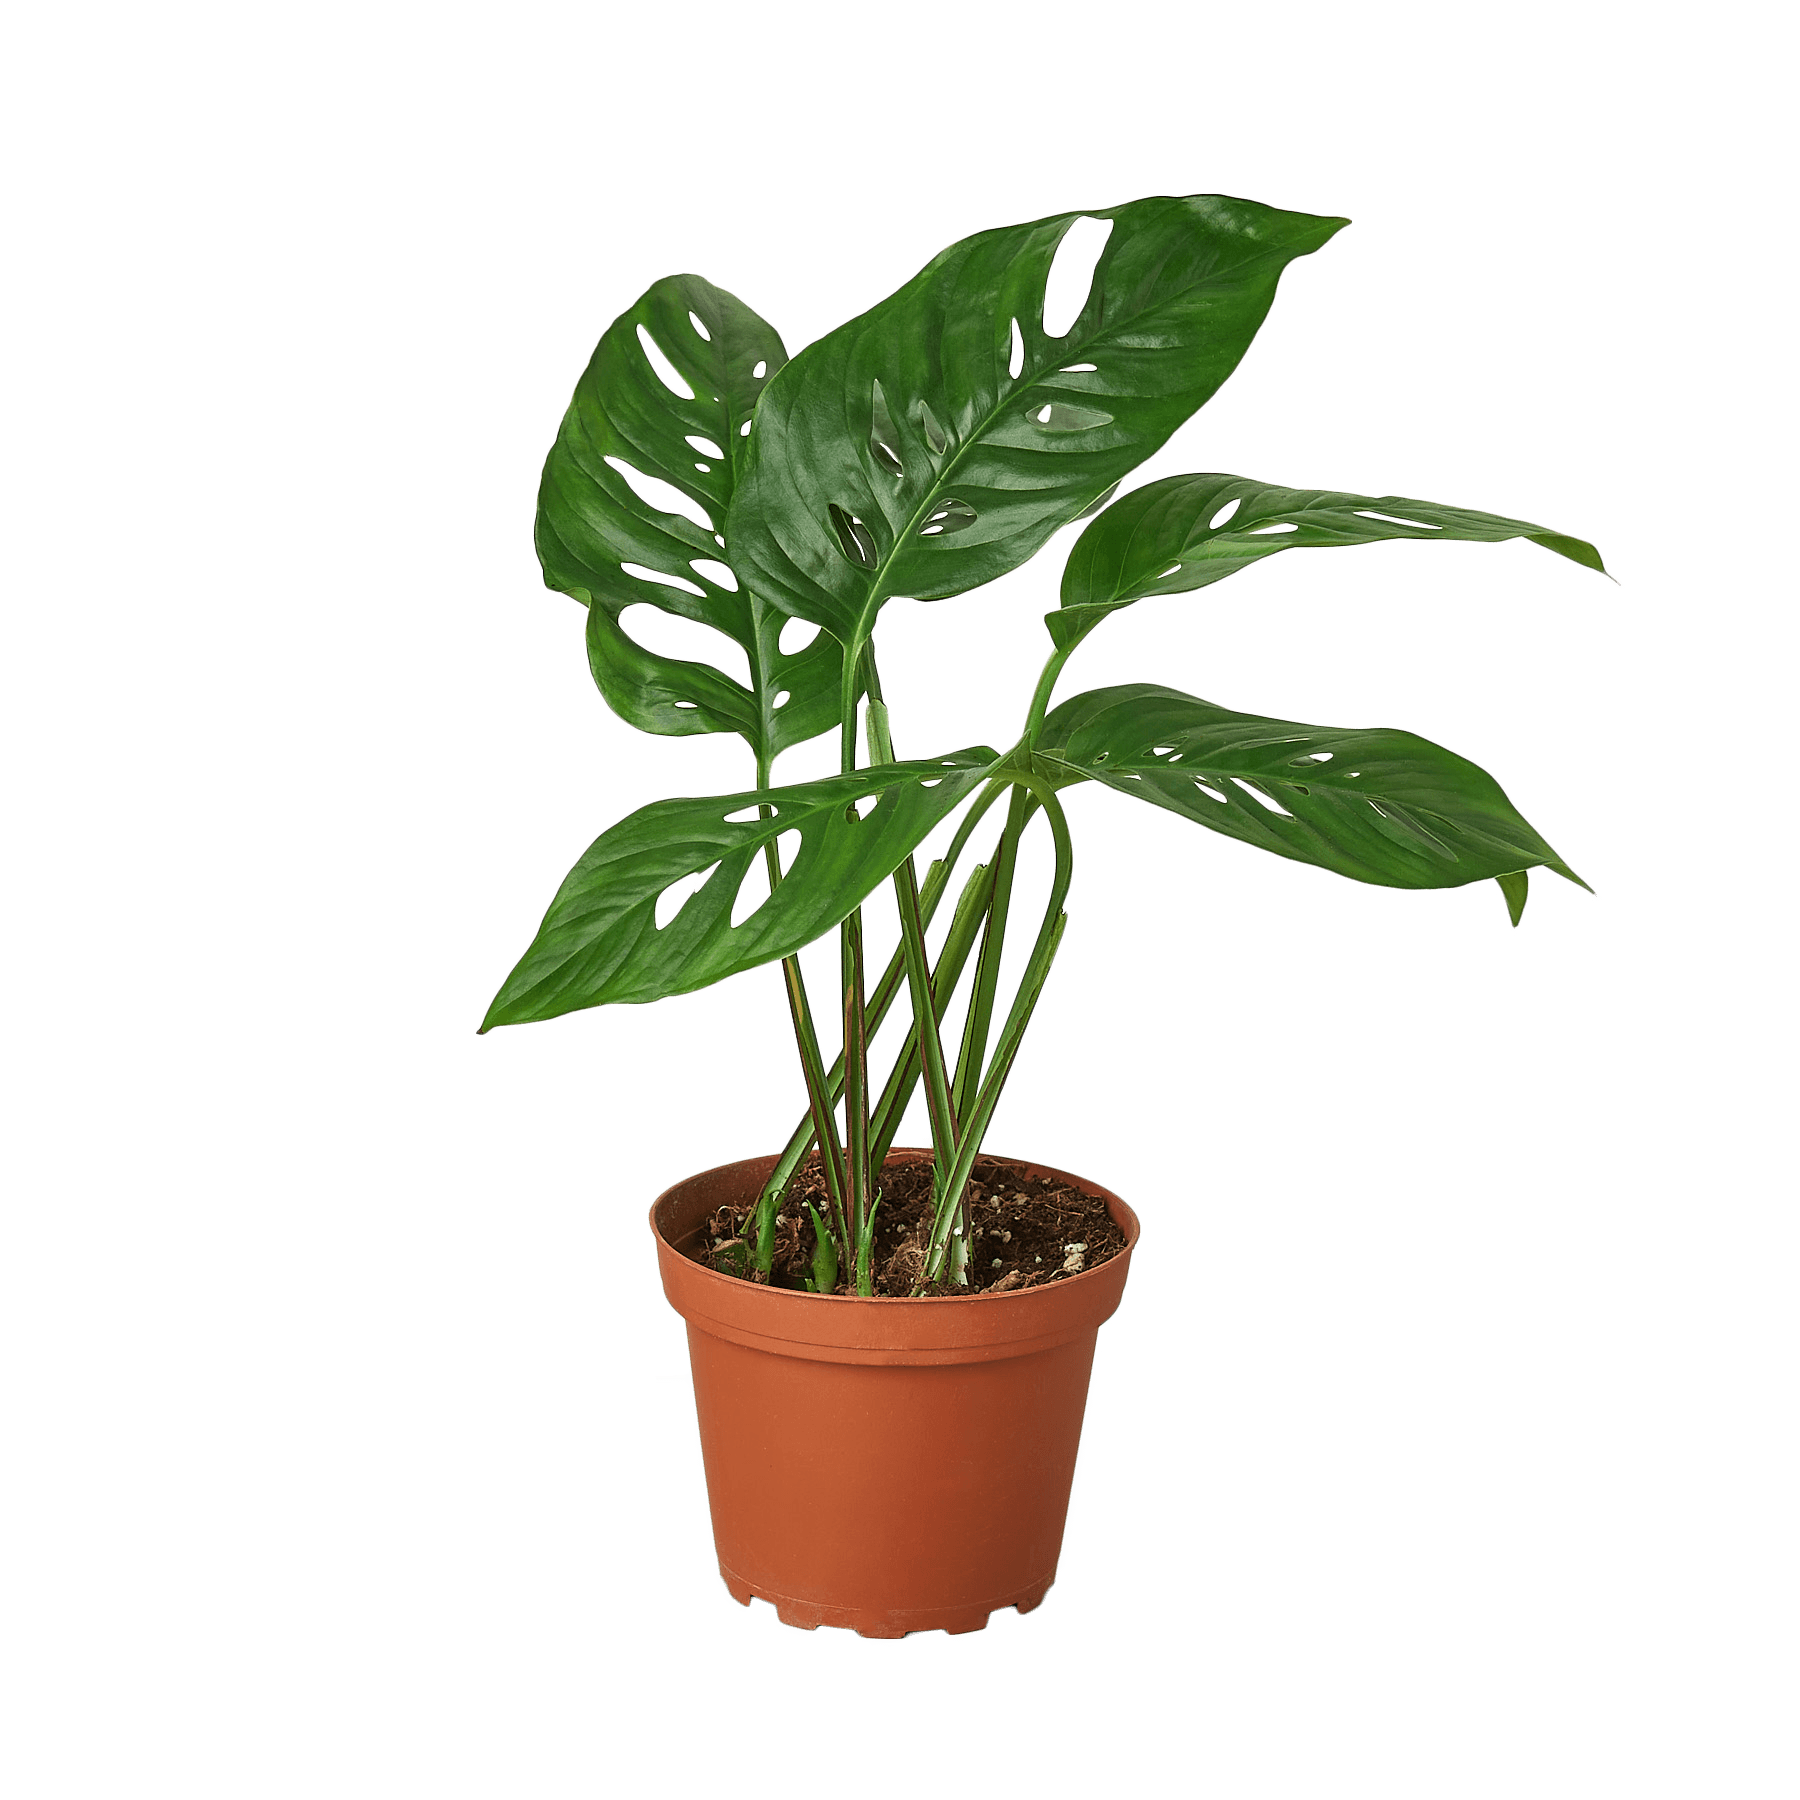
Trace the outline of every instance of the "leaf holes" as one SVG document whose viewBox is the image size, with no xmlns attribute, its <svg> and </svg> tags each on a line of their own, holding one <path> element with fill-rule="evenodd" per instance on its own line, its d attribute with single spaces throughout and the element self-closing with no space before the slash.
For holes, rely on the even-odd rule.
<svg viewBox="0 0 1800 1800">
<path fill-rule="evenodd" d="M 1092 764 L 1097 766 L 1106 762 L 1110 759 L 1110 751 L 1103 749 L 1092 758 Z"/>
<path fill-rule="evenodd" d="M 1149 752 L 1152 756 L 1159 757 L 1169 756 L 1173 754 L 1175 746 L 1154 746 Z"/>
<path fill-rule="evenodd" d="M 1359 509 L 1356 516 L 1413 529 L 1430 530 L 1441 530 L 1442 526 L 1418 521 L 1400 518 L 1371 510 Z"/>
<path fill-rule="evenodd" d="M 771 896 L 769 892 L 760 890 L 746 871 L 746 877 L 741 883 L 732 905 L 729 922 L 731 930 L 739 929 L 764 906 Z"/>
<path fill-rule="evenodd" d="M 1182 566 L 1179 562 L 1158 573 L 1160 574 L 1154 579 L 1163 580 L 1180 572 Z"/>
<path fill-rule="evenodd" d="M 646 475 L 616 456 L 606 455 L 604 462 L 620 476 L 642 504 L 654 512 L 675 514 L 687 518 L 709 532 L 714 531 L 714 521 L 701 505 L 672 484 L 657 477 Z"/>
<path fill-rule="evenodd" d="M 792 698 L 791 692 L 787 690 L 779 690 L 773 697 L 771 704 L 771 710 L 778 711 L 785 707 Z"/>
<path fill-rule="evenodd" d="M 722 533 L 714 532 L 715 542 L 723 549 L 725 546 L 725 539 Z"/>
<path fill-rule="evenodd" d="M 1196 777 L 1192 781 L 1196 789 L 1213 800 L 1222 804 L 1229 804 L 1229 797 L 1223 792 Z"/>
<path fill-rule="evenodd" d="M 697 335 L 704 341 L 711 342 L 711 334 L 705 324 L 697 314 L 690 309 L 688 316 L 690 322 Z"/>
<path fill-rule="evenodd" d="M 676 710 L 698 710 L 698 703 L 688 700 L 678 700 L 673 703 Z"/>
<path fill-rule="evenodd" d="M 751 432 L 753 424 L 753 420 L 745 420 L 738 430 L 741 437 L 747 437 Z"/>
<path fill-rule="evenodd" d="M 685 875 L 677 882 L 672 882 L 657 895 L 657 931 L 666 931 L 693 892 L 693 876 Z"/>
<path fill-rule="evenodd" d="M 928 446 L 934 456 L 942 456 L 949 446 L 949 439 L 926 403 L 921 399 L 917 408 L 919 423 Z"/>
<path fill-rule="evenodd" d="M 635 563 L 627 562 L 621 564 L 622 571 L 636 579 L 677 589 L 698 598 L 706 598 L 704 589 L 683 577 L 657 571 Z"/>
<path fill-rule="evenodd" d="M 733 593 L 739 592 L 739 584 L 734 572 L 727 564 L 713 559 L 697 558 L 690 561 L 690 566 L 705 579 Z"/>
<path fill-rule="evenodd" d="M 778 653 L 786 657 L 793 657 L 806 649 L 818 635 L 820 628 L 817 624 L 801 618 L 790 616 L 781 627 L 777 640 Z"/>
<path fill-rule="evenodd" d="M 1289 817 L 1294 816 L 1276 800 L 1257 786 L 1235 777 L 1229 777 L 1234 785 L 1256 800 L 1267 810 L 1280 816 Z"/>
<path fill-rule="evenodd" d="M 636 326 L 636 334 L 646 358 L 657 377 L 668 390 L 683 399 L 694 400 L 695 392 L 671 362 L 642 323 Z"/>
<path fill-rule="evenodd" d="M 1309 753 L 1291 760 L 1290 766 L 1297 767 L 1304 767 L 1310 764 L 1321 764 L 1332 760 L 1334 753 L 1327 751 Z"/>
<path fill-rule="evenodd" d="M 711 465 L 704 462 L 696 462 L 694 465 L 696 471 L 704 473 L 711 472 Z"/>
<path fill-rule="evenodd" d="M 761 380 L 765 378 L 768 366 L 766 360 L 758 360 L 752 370 L 752 379 Z"/>
<path fill-rule="evenodd" d="M 723 816 L 725 823 L 741 823 L 762 821 L 763 815 L 763 803 L 753 803 Z M 772 816 L 778 814 L 778 807 L 769 803 L 769 811 Z"/>
<path fill-rule="evenodd" d="M 831 503 L 828 508 L 829 519 L 843 555 L 854 564 L 865 569 L 874 569 L 877 559 L 874 538 L 863 521 L 835 503 Z"/>
<path fill-rule="evenodd" d="M 689 433 L 685 438 L 685 442 L 698 452 L 718 460 L 723 460 L 725 453 L 718 445 L 705 437 Z"/>
<path fill-rule="evenodd" d="M 1024 367 L 1025 351 L 1022 333 L 1018 319 L 1014 317 L 1011 321 L 1011 347 L 1008 368 L 1010 379 L 1017 380 L 1020 376 Z"/>
<path fill-rule="evenodd" d="M 899 440 L 879 378 L 872 381 L 870 445 L 871 453 L 879 466 L 897 479 L 903 477 L 904 469 L 898 446 Z"/>
<path fill-rule="evenodd" d="M 1232 499 L 1216 512 L 1209 522 L 1209 529 L 1215 531 L 1231 520 L 1241 507 L 1242 501 L 1241 496 Z"/>
<path fill-rule="evenodd" d="M 1031 415 L 1042 428 L 1054 432 L 1074 432 L 1091 430 L 1112 422 L 1113 414 L 1064 402 L 1055 402 L 1034 411 Z"/>
<path fill-rule="evenodd" d="M 1071 223 L 1058 245 L 1047 276 L 1041 327 L 1048 338 L 1066 337 L 1081 316 L 1090 299 L 1096 266 L 1113 229 L 1113 222 L 1082 215 Z"/>
<path fill-rule="evenodd" d="M 875 795 L 865 795 L 850 802 L 845 811 L 846 822 L 858 823 L 866 819 L 879 803 L 879 797 Z"/>
<path fill-rule="evenodd" d="M 1298 526 L 1290 522 L 1282 522 L 1252 529 L 1245 535 L 1267 535 L 1287 533 L 1296 531 Z"/>
<path fill-rule="evenodd" d="M 801 850 L 803 843 L 803 835 L 799 828 L 789 828 L 778 835 L 776 842 L 778 859 L 784 874 L 790 872 Z"/>
<path fill-rule="evenodd" d="M 972 506 L 960 499 L 950 499 L 941 503 L 920 528 L 919 535 L 923 537 L 954 534 L 973 524 L 978 516 Z"/>
<path fill-rule="evenodd" d="M 748 689 L 751 679 L 749 659 L 737 641 L 709 624 L 666 610 L 657 602 L 634 602 L 621 609 L 617 623 L 632 642 L 653 655 L 685 663 L 697 663 L 710 672 L 716 669 Z M 693 702 L 676 702 L 686 710 Z"/>
<path fill-rule="evenodd" d="M 942 783 L 944 776 L 921 778 L 919 784 L 921 788 L 929 789 L 934 788 Z"/>
<path fill-rule="evenodd" d="M 1058 372 L 1063 373 L 1082 373 L 1097 372 L 1097 365 L 1089 362 L 1065 366 Z"/>
<path fill-rule="evenodd" d="M 681 877 L 660 892 L 656 899 L 654 911 L 656 930 L 666 929 L 690 898 L 702 888 L 720 865 L 716 862 L 701 871 Z"/>
</svg>

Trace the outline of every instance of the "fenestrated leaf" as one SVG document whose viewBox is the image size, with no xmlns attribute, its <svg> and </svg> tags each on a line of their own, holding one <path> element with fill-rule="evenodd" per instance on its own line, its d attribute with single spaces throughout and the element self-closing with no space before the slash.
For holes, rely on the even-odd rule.
<svg viewBox="0 0 1800 1800">
<path fill-rule="evenodd" d="M 1219 197 L 1150 198 L 1088 216 L 1113 222 L 1086 302 L 1068 335 L 1051 339 L 1042 329 L 1046 276 L 1076 212 L 978 234 L 947 249 L 896 294 L 801 352 L 771 384 L 761 403 L 727 532 L 736 564 L 772 603 L 851 642 L 865 637 L 882 602 L 896 594 L 931 600 L 961 593 L 1013 569 L 1165 441 L 1231 374 L 1264 318 L 1286 263 L 1323 245 L 1345 222 Z"/>
<path fill-rule="evenodd" d="M 701 988 L 736 972 L 792 954 L 836 924 L 896 869 L 904 857 L 975 789 L 998 758 L 992 749 L 976 747 L 947 758 L 882 765 L 803 785 L 704 799 L 671 799 L 640 809 L 596 839 L 561 885 L 534 940 L 497 995 L 480 1029 L 541 1019 L 604 1003 L 649 1001 Z M 761 850 L 766 841 L 797 830 L 801 838 L 777 889 L 734 927 L 730 920 L 743 882 L 766 883 Z M 658 897 L 676 883 L 710 870 L 706 879 L 661 929 L 655 920 Z"/>
<path fill-rule="evenodd" d="M 1135 684 L 1086 692 L 1054 708 L 1045 721 L 1034 759 L 1054 781 L 1095 780 L 1269 851 L 1362 881 L 1401 888 L 1449 888 L 1542 865 L 1586 886 L 1519 814 L 1494 779 L 1476 765 L 1414 734 L 1393 730 L 1320 727 L 1232 712 L 1162 686 Z"/>
<path fill-rule="evenodd" d="M 837 723 L 841 649 L 824 635 L 787 657 L 776 642 L 788 616 L 769 607 L 731 570 L 722 530 L 746 449 L 745 434 L 760 392 L 787 358 L 778 334 L 738 299 L 693 274 L 659 280 L 604 334 L 577 388 L 543 472 L 535 538 L 547 584 L 589 605 L 588 653 L 595 680 L 614 711 L 643 730 L 671 735 L 733 730 L 769 759 Z M 710 665 L 658 654 L 636 641 L 622 613 L 641 604 L 712 627 L 741 646 L 749 663 L 751 687 Z M 642 496 L 626 471 L 672 485 L 710 522 L 707 528 Z M 674 392 L 649 358 L 646 335 L 692 396 Z"/>
<path fill-rule="evenodd" d="M 1080 638 L 1108 613 L 1152 595 L 1195 590 L 1287 549 L 1364 544 L 1388 540 L 1495 542 L 1521 537 L 1604 574 L 1600 553 L 1589 543 L 1522 520 L 1394 496 L 1361 496 L 1325 490 L 1295 490 L 1224 474 L 1186 474 L 1154 482 L 1115 501 L 1082 532 L 1065 564 L 1060 609 L 1044 621 L 1058 647 Z"/>
</svg>

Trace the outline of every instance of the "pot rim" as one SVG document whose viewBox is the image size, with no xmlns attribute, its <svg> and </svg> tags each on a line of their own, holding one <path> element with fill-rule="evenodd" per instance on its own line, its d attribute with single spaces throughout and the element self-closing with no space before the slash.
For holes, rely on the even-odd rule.
<svg viewBox="0 0 1800 1800">
<path fill-rule="evenodd" d="M 980 1293 L 961 1295 L 891 1295 L 817 1294 L 795 1289 L 774 1289 L 711 1269 L 689 1258 L 682 1246 L 666 1237 L 658 1220 L 658 1211 L 677 1191 L 705 1175 L 720 1175 L 756 1164 L 774 1165 L 776 1156 L 746 1158 L 696 1173 L 672 1184 L 651 1205 L 647 1218 L 660 1243 L 692 1265 L 695 1274 L 732 1289 L 752 1288 L 764 1292 L 791 1294 L 804 1301 L 844 1305 L 950 1304 L 962 1306 L 1013 1301 L 1045 1288 L 1023 1288 L 1002 1293 Z M 1140 1223 L 1134 1210 L 1117 1196 L 1092 1181 L 1049 1165 L 982 1149 L 982 1156 L 1016 1165 L 1033 1175 L 1049 1175 L 1104 1198 L 1124 1216 L 1115 1220 L 1125 1232 L 1125 1246 L 1106 1262 L 1044 1287 L 1068 1288 L 1098 1276 L 1112 1263 L 1130 1256 L 1140 1236 Z M 893 1146 L 888 1159 L 929 1160 L 934 1153 L 927 1147 Z"/>
</svg>

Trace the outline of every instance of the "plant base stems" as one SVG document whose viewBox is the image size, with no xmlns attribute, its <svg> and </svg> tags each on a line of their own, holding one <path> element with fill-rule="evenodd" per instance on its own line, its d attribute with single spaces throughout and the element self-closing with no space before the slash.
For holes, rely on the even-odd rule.
<svg viewBox="0 0 1800 1800">
<path fill-rule="evenodd" d="M 923 1283 L 940 1278 L 954 1222 L 961 1216 L 966 1236 L 966 1189 L 981 1143 L 1017 1055 L 1020 1044 L 1066 927 L 1066 914 L 1059 914 L 1044 946 L 1022 984 L 969 1121 L 946 1188 L 938 1197 L 932 1234 L 928 1244 Z"/>
<path fill-rule="evenodd" d="M 958 1124 L 951 1098 L 920 915 L 919 900 L 910 856 L 902 864 L 895 878 L 914 1014 L 914 1029 L 926 1090 L 937 1176 L 947 1175 L 958 1143 Z"/>
<path fill-rule="evenodd" d="M 928 928 L 948 887 L 948 879 L 979 822 L 1008 786 L 997 780 L 986 786 L 973 802 L 944 855 L 930 866 L 921 896 L 921 917 Z M 818 1140 L 811 1105 L 792 1133 L 758 1203 L 757 1219 L 772 1218 L 794 1175 Z M 879 1029 L 899 991 L 905 975 L 905 948 L 897 947 L 868 1003 L 866 1031 L 871 1039 Z M 830 1104 L 834 1109 L 842 1093 L 843 1061 L 841 1054 L 832 1064 L 826 1080 Z"/>
<path fill-rule="evenodd" d="M 1028 788 L 1015 786 L 994 864 L 995 880 L 956 1066 L 952 1098 L 958 1117 L 966 1117 L 973 1104 L 982 1072 L 998 980 L 1019 842 L 1032 802 Z"/>
<path fill-rule="evenodd" d="M 932 977 L 933 1010 L 941 1022 L 968 961 L 991 893 L 991 867 L 979 864 L 965 885 Z M 870 1162 L 877 1171 L 883 1166 L 922 1073 L 916 1027 L 909 1034 L 872 1116 Z"/>
<path fill-rule="evenodd" d="M 854 1271 L 855 1290 L 858 1295 L 868 1297 L 873 1295 L 873 1254 L 875 1217 L 882 1197 L 877 1193 L 871 1201 L 867 1216 L 857 1241 Z"/>
<path fill-rule="evenodd" d="M 860 909 L 849 916 L 843 926 L 845 1015 L 844 1022 L 844 1094 L 847 1214 L 845 1244 L 847 1253 L 862 1241 L 870 1191 L 867 1040 L 865 1030 L 863 953 Z"/>
<path fill-rule="evenodd" d="M 844 1216 L 844 1198 L 838 1171 L 837 1135 L 833 1110 L 834 1098 L 828 1091 L 802 970 L 797 955 L 782 960 L 784 984 L 807 1092 L 813 1132 L 829 1151 L 824 1160 L 827 1193 L 841 1232 Z M 778 1190 L 772 1181 L 759 1199 L 753 1241 L 757 1265 L 765 1279 L 772 1265 L 774 1223 L 777 1207 L 786 1187 L 785 1179 Z M 765 845 L 765 858 L 771 893 L 778 889 L 782 876 L 776 843 L 772 840 Z M 758 756 L 758 789 L 768 786 L 768 761 Z M 766 805 L 759 810 L 768 818 Z"/>
<path fill-rule="evenodd" d="M 895 872 L 894 883 L 914 1017 L 914 1030 L 925 1085 L 934 1153 L 934 1182 L 943 1180 L 954 1157 L 958 1140 L 958 1127 L 933 999 L 931 979 L 914 864 L 909 853 Z M 871 645 L 866 653 L 868 701 L 867 729 L 869 757 L 873 766 L 893 761 L 893 748 Z"/>
<path fill-rule="evenodd" d="M 819 1214 L 809 1201 L 806 1205 L 815 1229 L 815 1247 L 812 1262 L 813 1291 L 829 1295 L 836 1290 L 839 1262 L 837 1246 L 833 1233 L 821 1219 Z"/>
<path fill-rule="evenodd" d="M 1005 1024 L 969 1115 L 962 1120 L 962 1132 L 948 1180 L 934 1188 L 934 1216 L 921 1285 L 941 1279 L 953 1226 L 960 1217 L 967 1232 L 966 1190 L 972 1167 L 1067 924 L 1062 908 L 1072 879 L 1072 852 L 1066 820 L 1052 784 L 1026 767 L 1013 766 L 1008 776 L 1031 790 L 1043 808 L 1054 841 L 1055 865 L 1045 916 Z"/>
</svg>

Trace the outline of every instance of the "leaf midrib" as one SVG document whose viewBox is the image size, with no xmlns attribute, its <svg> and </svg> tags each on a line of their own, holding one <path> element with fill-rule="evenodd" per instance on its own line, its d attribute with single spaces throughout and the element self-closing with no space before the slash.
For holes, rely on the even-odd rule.
<svg viewBox="0 0 1800 1800">
<path fill-rule="evenodd" d="M 1037 388 L 1047 370 L 1042 370 L 997 401 L 976 430 L 969 434 L 907 522 L 904 531 L 896 535 L 894 548 L 874 576 L 865 605 L 860 609 L 855 629 L 857 645 L 866 641 L 873 617 L 890 594 L 884 590 L 887 577 L 906 544 L 910 543 L 929 506 L 951 480 L 965 453 L 977 445 L 1005 406 L 1017 393 Z M 1109 329 L 1115 331 L 1144 320 L 1173 305 L 1194 289 L 1237 271 L 1258 258 L 1248 254 L 1226 268 L 1210 270 L 1205 283 L 1197 281 L 1176 291 L 1158 305 L 1109 323 Z M 1098 330 L 1074 342 L 1077 356 L 1102 340 L 1105 333 Z M 858 350 L 865 339 L 859 335 Z"/>
</svg>

